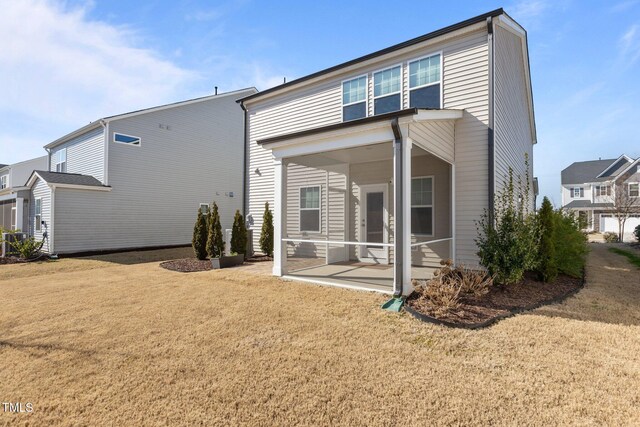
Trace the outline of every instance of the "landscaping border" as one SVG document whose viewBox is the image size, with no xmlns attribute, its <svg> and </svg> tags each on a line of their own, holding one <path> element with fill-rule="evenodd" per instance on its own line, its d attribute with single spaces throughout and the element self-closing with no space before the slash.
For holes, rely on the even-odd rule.
<svg viewBox="0 0 640 427">
<path fill-rule="evenodd" d="M 584 288 L 586 275 L 586 271 L 583 271 L 580 286 L 560 296 L 539 302 L 530 306 L 514 308 L 503 314 L 491 318 L 482 322 L 466 324 L 461 324 L 435 318 L 419 312 L 409 306 L 405 302 L 403 309 L 415 318 L 423 322 L 454 328 L 473 330 L 482 329 L 490 326 L 499 321 L 521 313 L 533 310 L 547 305 L 559 303 L 564 301 Z"/>
</svg>

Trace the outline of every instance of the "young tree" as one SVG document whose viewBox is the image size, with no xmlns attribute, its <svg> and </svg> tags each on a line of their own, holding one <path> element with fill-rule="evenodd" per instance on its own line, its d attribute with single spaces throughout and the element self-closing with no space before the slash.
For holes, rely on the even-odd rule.
<svg viewBox="0 0 640 427">
<path fill-rule="evenodd" d="M 232 229 L 231 246 L 231 252 L 238 254 L 245 254 L 247 245 L 247 233 L 243 217 L 239 210 L 237 210 L 234 217 L 234 221 Z"/>
<path fill-rule="evenodd" d="M 538 213 L 538 226 L 540 233 L 540 240 L 538 252 L 537 272 L 540 280 L 547 282 L 551 282 L 556 278 L 557 274 L 556 253 L 555 248 L 554 233 L 555 229 L 553 208 L 548 198 L 544 197 L 541 207 Z"/>
<path fill-rule="evenodd" d="M 206 246 L 207 238 L 207 222 L 206 217 L 199 208 L 196 222 L 194 228 L 192 241 L 192 245 L 196 258 L 200 260 L 205 260 L 207 256 Z"/>
<path fill-rule="evenodd" d="M 223 256 L 225 244 L 223 237 L 218 208 L 217 204 L 214 201 L 209 211 L 208 226 L 208 236 L 206 246 L 207 252 L 210 258 L 218 258 Z"/>
<path fill-rule="evenodd" d="M 265 255 L 269 256 L 273 256 L 274 234 L 273 217 L 272 213 L 269 208 L 269 204 L 267 201 L 265 204 L 265 210 L 263 216 L 263 221 L 260 238 L 259 244 L 262 251 Z"/>
<path fill-rule="evenodd" d="M 618 232 L 619 242 L 624 242 L 624 229 L 627 219 L 633 214 L 640 213 L 640 197 L 635 197 L 630 194 L 629 185 L 624 182 L 624 178 L 615 184 L 611 198 L 613 204 L 612 213 L 618 222 Z"/>
</svg>

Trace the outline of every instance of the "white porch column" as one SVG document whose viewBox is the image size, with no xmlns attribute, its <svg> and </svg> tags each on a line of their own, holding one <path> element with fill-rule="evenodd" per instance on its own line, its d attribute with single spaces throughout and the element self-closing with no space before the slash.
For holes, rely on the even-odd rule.
<svg viewBox="0 0 640 427">
<path fill-rule="evenodd" d="M 411 281 L 412 261 L 411 238 L 411 187 L 412 167 L 411 162 L 413 141 L 408 137 L 403 139 L 402 165 L 403 183 L 402 187 L 403 195 L 402 199 L 403 205 L 403 219 L 402 224 L 403 244 L 404 248 L 403 253 L 403 294 L 408 295 L 412 290 Z M 405 136 L 409 132 L 404 132 Z"/>
<path fill-rule="evenodd" d="M 16 229 L 26 232 L 24 229 L 23 219 L 24 217 L 24 198 L 18 197 L 16 199 Z"/>
<path fill-rule="evenodd" d="M 451 174 L 451 213 L 450 217 L 451 225 L 451 234 L 452 238 L 450 246 L 451 252 L 451 259 L 455 266 L 456 262 L 456 231 L 457 227 L 456 222 L 456 199 L 457 195 L 456 190 L 456 169 L 455 164 L 451 164 L 450 168 Z"/>
<path fill-rule="evenodd" d="M 282 276 L 286 274 L 286 244 L 282 241 L 286 234 L 286 175 L 287 167 L 285 161 L 279 157 L 274 160 L 274 250 L 273 275 L 278 276 Z"/>
</svg>

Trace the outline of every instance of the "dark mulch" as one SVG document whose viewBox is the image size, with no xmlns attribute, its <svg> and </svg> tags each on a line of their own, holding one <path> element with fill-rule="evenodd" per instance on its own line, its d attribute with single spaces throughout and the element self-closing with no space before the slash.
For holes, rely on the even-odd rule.
<svg viewBox="0 0 640 427">
<path fill-rule="evenodd" d="M 273 261 L 273 258 L 269 256 L 265 255 L 255 255 L 251 257 L 246 259 L 245 261 L 250 263 L 254 263 L 263 262 Z"/>
<path fill-rule="evenodd" d="M 26 261 L 19 259 L 15 257 L 0 257 L 0 265 L 3 264 L 10 264 L 25 263 Z"/>
<path fill-rule="evenodd" d="M 183 259 L 179 259 L 163 262 L 159 265 L 162 267 L 169 270 L 180 272 L 190 272 L 207 271 L 212 269 L 212 265 L 210 260 L 199 260 L 195 258 L 187 258 Z"/>
<path fill-rule="evenodd" d="M 488 294 L 478 297 L 467 295 L 461 298 L 461 307 L 457 310 L 437 318 L 434 315 L 432 308 L 418 300 L 415 293 L 409 296 L 406 301 L 407 310 L 412 314 L 416 312 L 422 315 L 422 320 L 429 321 L 428 317 L 435 322 L 447 325 L 468 328 L 474 328 L 488 326 L 498 320 L 519 312 L 530 310 L 548 304 L 557 302 L 574 293 L 582 287 L 583 279 L 561 275 L 552 283 L 538 282 L 532 274 L 527 274 L 523 282 L 518 284 L 502 287 L 493 287 Z"/>
</svg>

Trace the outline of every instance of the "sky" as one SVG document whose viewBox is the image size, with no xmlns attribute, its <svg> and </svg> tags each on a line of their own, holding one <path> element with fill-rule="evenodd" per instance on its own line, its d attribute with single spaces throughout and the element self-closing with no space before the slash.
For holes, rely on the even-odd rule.
<svg viewBox="0 0 640 427">
<path fill-rule="evenodd" d="M 624 153 L 634 158 L 640 157 L 640 6 L 640 0 L 594 1 L 566 0 L 423 2 L 396 0 L 392 5 L 366 1 L 268 1 L 247 0 L 211 1 L 117 1 L 0 0 L 0 163 L 13 163 L 45 154 L 42 146 L 99 118 L 142 108 L 212 94 L 216 85 L 221 92 L 254 86 L 261 90 L 389 46 L 503 6 L 528 32 L 538 143 L 534 149 L 534 174 L 540 178 L 540 196 L 547 195 L 557 206 L 560 202 L 560 171 L 575 161 L 618 157 Z"/>
</svg>

